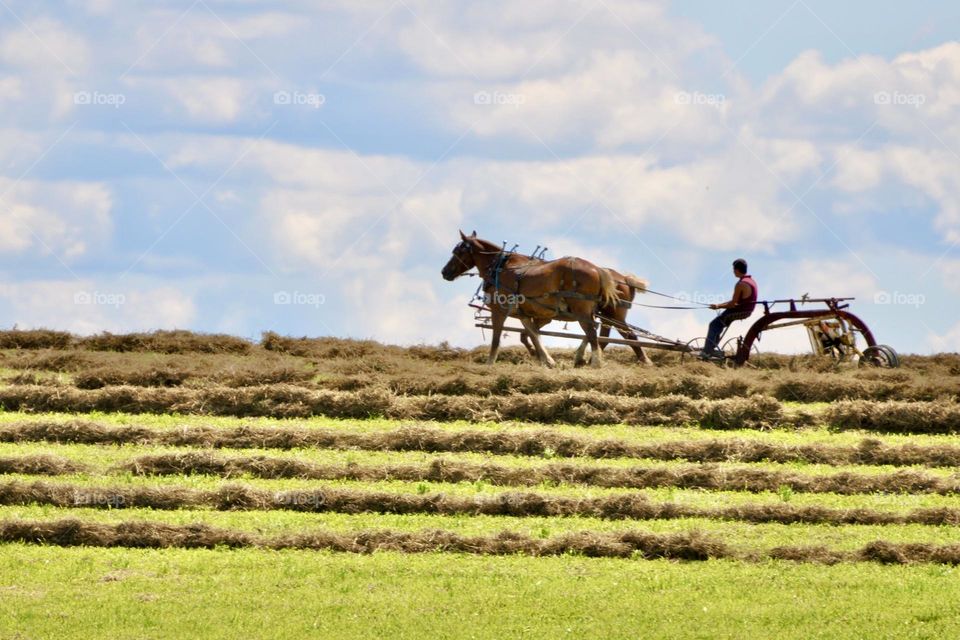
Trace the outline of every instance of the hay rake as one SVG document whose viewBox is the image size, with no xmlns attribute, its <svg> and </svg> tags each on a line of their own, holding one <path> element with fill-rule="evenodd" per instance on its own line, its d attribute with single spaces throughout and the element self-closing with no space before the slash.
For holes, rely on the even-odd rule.
<svg viewBox="0 0 960 640">
<path fill-rule="evenodd" d="M 785 299 L 757 301 L 763 308 L 763 314 L 753 322 L 746 334 L 722 342 L 722 353 L 710 359 L 716 363 L 731 366 L 742 366 L 747 364 L 751 356 L 758 353 L 758 345 L 764 333 L 777 329 L 800 326 L 806 329 L 813 353 L 819 356 L 829 357 L 839 362 L 854 362 L 862 366 L 897 367 L 901 364 L 897 353 L 890 345 L 878 344 L 872 332 L 863 320 L 847 310 L 852 297 L 827 298 L 812 298 L 805 296 L 798 299 Z M 595 319 L 599 327 L 606 326 L 616 329 L 629 329 L 643 338 L 635 340 L 610 337 L 598 337 L 600 344 L 613 344 L 678 352 L 683 362 L 700 356 L 705 338 L 699 337 L 686 341 L 667 338 L 635 325 L 596 314 Z M 492 330 L 488 305 L 471 301 L 470 306 L 475 309 L 475 326 L 484 330 Z M 583 342 L 587 338 L 582 334 L 565 331 L 540 330 L 540 335 Z M 525 333 L 525 328 L 505 326 L 503 331 Z"/>
</svg>

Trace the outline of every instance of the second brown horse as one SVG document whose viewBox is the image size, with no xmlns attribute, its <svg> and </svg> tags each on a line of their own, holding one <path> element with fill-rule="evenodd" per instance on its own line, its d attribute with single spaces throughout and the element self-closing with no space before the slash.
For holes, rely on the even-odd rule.
<svg viewBox="0 0 960 640">
<path fill-rule="evenodd" d="M 491 310 L 493 334 L 488 364 L 496 362 L 503 328 L 507 317 L 515 317 L 520 320 L 531 340 L 539 360 L 548 367 L 555 367 L 555 362 L 540 343 L 539 328 L 551 320 L 570 320 L 579 322 L 591 349 L 590 365 L 601 366 L 602 358 L 594 316 L 602 308 L 618 305 L 619 297 L 616 281 L 609 271 L 580 258 L 566 257 L 550 261 L 531 261 L 525 256 L 505 252 L 493 243 L 477 238 L 475 231 L 470 237 L 460 231 L 461 242 L 457 244 L 450 259 L 441 271 L 444 279 L 451 281 L 475 267 L 484 281 L 485 300 Z"/>
</svg>

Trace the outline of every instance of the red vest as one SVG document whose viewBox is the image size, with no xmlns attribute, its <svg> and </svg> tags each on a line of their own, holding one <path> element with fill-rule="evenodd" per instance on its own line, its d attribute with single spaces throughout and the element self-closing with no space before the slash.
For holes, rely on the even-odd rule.
<svg viewBox="0 0 960 640">
<path fill-rule="evenodd" d="M 748 284 L 751 290 L 751 294 L 746 300 L 742 300 L 732 309 L 737 312 L 752 313 L 756 306 L 758 298 L 758 287 L 752 276 L 746 275 L 740 278 L 740 282 Z"/>
</svg>

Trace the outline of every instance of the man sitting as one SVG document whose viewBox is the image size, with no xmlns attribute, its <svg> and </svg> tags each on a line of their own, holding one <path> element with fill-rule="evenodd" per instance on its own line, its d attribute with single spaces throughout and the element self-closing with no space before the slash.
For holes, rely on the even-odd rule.
<svg viewBox="0 0 960 640">
<path fill-rule="evenodd" d="M 706 341 L 700 356 L 704 361 L 720 356 L 718 342 L 724 329 L 734 321 L 747 318 L 754 312 L 758 298 L 758 287 L 752 276 L 748 275 L 748 265 L 744 259 L 740 258 L 733 261 L 733 275 L 738 278 L 731 300 L 723 303 L 710 305 L 710 309 L 725 309 L 709 325 Z"/>
</svg>

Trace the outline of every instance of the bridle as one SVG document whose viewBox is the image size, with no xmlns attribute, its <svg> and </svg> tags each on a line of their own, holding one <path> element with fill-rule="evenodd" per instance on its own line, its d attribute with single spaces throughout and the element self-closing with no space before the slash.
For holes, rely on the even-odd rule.
<svg viewBox="0 0 960 640">
<path fill-rule="evenodd" d="M 453 257 L 459 262 L 461 266 L 465 267 L 464 271 L 456 276 L 454 278 L 458 278 L 466 274 L 474 265 L 468 265 L 461 256 L 463 254 L 470 251 L 467 241 L 463 240 L 459 244 L 455 246 L 452 252 Z"/>
</svg>

